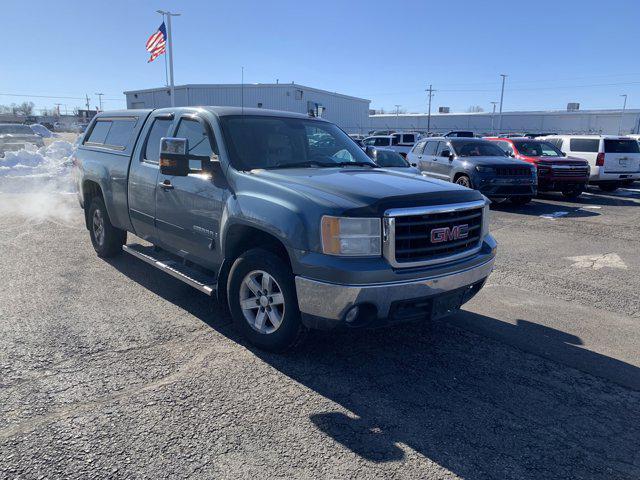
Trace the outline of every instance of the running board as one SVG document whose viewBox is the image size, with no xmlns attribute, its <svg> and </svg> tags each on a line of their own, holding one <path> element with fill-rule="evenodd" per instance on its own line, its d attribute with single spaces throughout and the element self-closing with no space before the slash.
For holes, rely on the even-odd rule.
<svg viewBox="0 0 640 480">
<path fill-rule="evenodd" d="M 214 277 L 198 270 L 185 265 L 182 262 L 172 255 L 162 251 L 156 251 L 154 246 L 146 246 L 139 244 L 130 244 L 122 246 L 124 251 L 136 257 L 198 290 L 210 296 L 215 292 L 217 284 Z"/>
</svg>

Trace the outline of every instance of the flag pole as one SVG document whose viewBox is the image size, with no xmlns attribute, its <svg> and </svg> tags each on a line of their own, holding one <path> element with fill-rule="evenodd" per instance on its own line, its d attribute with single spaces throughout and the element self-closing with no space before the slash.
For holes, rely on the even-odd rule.
<svg viewBox="0 0 640 480">
<path fill-rule="evenodd" d="M 180 13 L 174 13 L 167 11 L 157 10 L 157 12 L 167 16 L 167 37 L 169 61 L 169 81 L 171 101 L 171 106 L 174 107 L 175 105 L 175 88 L 174 81 L 173 58 L 172 42 L 171 23 L 171 16 L 180 16 Z"/>
</svg>

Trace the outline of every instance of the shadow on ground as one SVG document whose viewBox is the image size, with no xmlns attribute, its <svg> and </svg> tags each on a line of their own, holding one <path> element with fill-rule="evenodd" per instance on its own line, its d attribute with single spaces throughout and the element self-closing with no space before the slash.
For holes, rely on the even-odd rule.
<svg viewBox="0 0 640 480">
<path fill-rule="evenodd" d="M 336 404 L 335 408 L 313 413 L 309 419 L 312 426 L 363 459 L 381 463 L 407 460 L 412 450 L 465 479 L 548 478 L 640 478 L 640 394 L 455 327 L 448 322 L 433 322 L 428 326 L 404 325 L 393 329 L 314 334 L 301 348 L 284 356 L 254 350 L 255 355 L 285 375 Z M 156 294 L 186 310 L 225 336 L 246 346 L 229 325 L 229 321 L 206 296 L 137 260 L 121 257 L 109 262 L 118 270 Z M 527 344 L 553 345 L 545 355 L 551 358 L 569 356 L 598 369 L 619 369 L 626 375 L 638 375 L 637 368 L 580 348 L 580 338 L 522 320 L 515 325 L 463 311 L 464 322 L 490 322 L 500 338 L 525 348 Z"/>
</svg>

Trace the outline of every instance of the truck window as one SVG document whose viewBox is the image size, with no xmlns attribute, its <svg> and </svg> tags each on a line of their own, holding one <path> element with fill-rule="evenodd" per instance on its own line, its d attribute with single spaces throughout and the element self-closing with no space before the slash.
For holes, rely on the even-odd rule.
<svg viewBox="0 0 640 480">
<path fill-rule="evenodd" d="M 604 153 L 640 153 L 638 142 L 634 140 L 628 139 L 622 139 L 618 140 L 614 139 L 604 139 Z"/>
<path fill-rule="evenodd" d="M 413 134 L 404 134 L 402 138 L 402 142 L 405 143 L 411 144 L 415 143 L 415 135 Z"/>
<path fill-rule="evenodd" d="M 111 126 L 104 142 L 105 145 L 116 147 L 125 148 L 129 145 L 131 137 L 137 121 L 134 119 L 128 119 L 124 120 L 113 120 Z"/>
<path fill-rule="evenodd" d="M 110 147 L 118 149 L 124 149 L 128 146 L 134 129 L 138 119 L 132 118 L 112 119 L 105 120 L 97 120 L 89 136 L 84 143 L 86 144 Z"/>
<path fill-rule="evenodd" d="M 172 123 L 171 119 L 156 118 L 153 123 L 147 138 L 145 149 L 144 161 L 156 164 L 159 162 L 160 138 L 169 136 L 169 129 Z"/>
<path fill-rule="evenodd" d="M 600 139 L 579 139 L 575 138 L 570 140 L 570 150 L 574 152 L 592 152 L 596 153 L 599 151 L 599 147 Z"/>
<path fill-rule="evenodd" d="M 186 138 L 188 141 L 188 153 L 191 155 L 203 156 L 210 157 L 214 152 L 209 141 L 209 137 L 202 124 L 198 120 L 185 119 L 181 119 L 179 125 L 176 137 L 181 138 Z M 202 170 L 202 160 L 190 160 L 190 170 Z"/>
<path fill-rule="evenodd" d="M 87 144 L 95 144 L 100 145 L 104 144 L 104 142 L 111 126 L 111 121 L 105 121 L 97 120 L 89 136 L 84 143 Z"/>
</svg>

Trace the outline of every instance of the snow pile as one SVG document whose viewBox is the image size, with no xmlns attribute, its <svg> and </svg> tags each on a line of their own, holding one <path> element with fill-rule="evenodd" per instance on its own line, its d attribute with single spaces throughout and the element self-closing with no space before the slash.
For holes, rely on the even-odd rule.
<svg viewBox="0 0 640 480">
<path fill-rule="evenodd" d="M 68 221 L 79 215 L 77 200 L 73 194 L 75 190 L 72 172 L 72 157 L 75 147 L 69 142 L 58 140 L 45 147 L 38 148 L 28 144 L 25 149 L 13 152 L 5 152 L 4 158 L 0 157 L 0 215 L 20 215 L 34 220 L 53 219 Z"/>
</svg>

